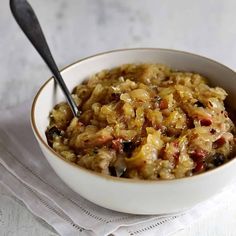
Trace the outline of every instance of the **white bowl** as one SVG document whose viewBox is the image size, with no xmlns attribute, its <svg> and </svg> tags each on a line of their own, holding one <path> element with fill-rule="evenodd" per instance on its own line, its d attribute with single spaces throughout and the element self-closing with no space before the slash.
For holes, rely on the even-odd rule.
<svg viewBox="0 0 236 236">
<path fill-rule="evenodd" d="M 160 214 L 178 212 L 189 208 L 200 202 L 209 198 L 220 191 L 235 179 L 236 163 L 235 159 L 213 170 L 191 177 L 173 180 L 152 181 L 146 180 L 136 180 L 105 176 L 80 167 L 65 160 L 49 147 L 45 135 L 45 131 L 49 121 L 48 115 L 54 105 L 61 101 L 65 100 L 64 96 L 52 78 L 41 87 L 34 100 L 32 107 L 31 119 L 33 131 L 44 154 L 50 164 L 60 178 L 77 193 L 90 201 L 106 208 L 122 212 L 137 214 Z M 165 49 L 153 49 L 133 49 L 113 51 L 93 56 L 77 62 L 62 70 L 62 74 L 69 89 L 71 90 L 78 84 L 93 74 L 102 70 L 118 66 L 127 63 L 159 63 L 166 64 L 175 69 L 187 71 L 197 72 L 209 78 L 211 84 L 223 87 L 229 94 L 228 100 L 231 106 L 236 108 L 236 73 L 222 64 L 200 56 L 184 52 Z"/>
</svg>

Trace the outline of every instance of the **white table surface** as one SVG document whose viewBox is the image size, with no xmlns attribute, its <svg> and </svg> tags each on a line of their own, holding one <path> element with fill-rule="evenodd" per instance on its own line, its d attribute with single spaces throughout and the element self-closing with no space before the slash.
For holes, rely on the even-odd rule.
<svg viewBox="0 0 236 236">
<path fill-rule="evenodd" d="M 62 67 L 80 58 L 100 52 L 118 48 L 137 47 L 156 47 L 171 48 L 194 52 L 212 58 L 225 64 L 232 68 L 236 68 L 236 29 L 235 25 L 236 17 L 235 11 L 236 7 L 236 1 L 232 0 L 200 0 L 196 1 L 182 0 L 175 1 L 171 0 L 77 0 L 30 0 L 36 11 L 58 65 Z M 51 75 L 38 55 L 26 40 L 11 16 L 7 1 L 0 0 L 0 68 L 1 72 L 0 79 L 0 109 L 15 106 L 32 97 L 43 82 Z M 6 188 L 0 185 L 0 235 L 39 236 L 52 236 L 57 234 L 52 228 L 40 219 L 32 215 L 21 202 L 14 197 Z M 236 235 L 236 201 L 228 203 L 224 208 L 214 210 L 213 214 L 208 214 L 202 219 L 183 230 L 174 234 L 174 236 L 209 236 Z"/>
</svg>

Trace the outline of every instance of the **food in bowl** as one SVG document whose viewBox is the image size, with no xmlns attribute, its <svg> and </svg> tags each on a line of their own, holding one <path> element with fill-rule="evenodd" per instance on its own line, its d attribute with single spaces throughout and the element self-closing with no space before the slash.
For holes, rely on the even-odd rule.
<svg viewBox="0 0 236 236">
<path fill-rule="evenodd" d="M 119 177 L 154 180 L 180 178 L 197 174 L 212 169 L 225 163 L 235 156 L 235 125 L 229 117 L 224 105 L 224 101 L 227 95 L 224 89 L 217 87 L 210 87 L 207 83 L 207 79 L 200 75 L 195 73 L 175 71 L 167 66 L 158 64 L 127 64 L 116 68 L 99 72 L 83 83 L 75 87 L 72 94 L 81 112 L 79 118 L 74 117 L 67 103 L 63 102 L 56 105 L 50 113 L 50 123 L 46 131 L 47 142 L 55 151 L 66 159 L 83 167 L 101 173 Z"/>
</svg>

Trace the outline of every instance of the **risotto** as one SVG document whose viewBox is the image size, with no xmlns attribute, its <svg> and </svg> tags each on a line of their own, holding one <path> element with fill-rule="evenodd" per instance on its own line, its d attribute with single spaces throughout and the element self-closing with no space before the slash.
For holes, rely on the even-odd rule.
<svg viewBox="0 0 236 236">
<path fill-rule="evenodd" d="M 73 91 L 72 95 L 80 111 L 79 117 L 73 117 L 71 110 L 66 102 L 59 103 L 52 110 L 50 114 L 50 122 L 46 132 L 47 142 L 56 152 L 69 161 L 88 169 L 108 175 L 120 177 L 152 180 L 180 178 L 200 173 L 214 168 L 221 165 L 234 157 L 236 152 L 236 129 L 233 120 L 225 109 L 224 102 L 227 94 L 222 88 L 209 86 L 205 77 L 195 73 L 175 71 L 164 65 L 156 64 L 128 64 L 109 70 L 100 71 L 82 84 L 78 85 Z M 232 111 L 231 115 L 236 115 Z"/>
</svg>

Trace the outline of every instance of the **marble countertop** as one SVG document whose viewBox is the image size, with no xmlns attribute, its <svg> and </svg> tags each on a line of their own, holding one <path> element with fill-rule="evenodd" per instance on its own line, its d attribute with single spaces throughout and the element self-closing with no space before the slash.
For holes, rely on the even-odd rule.
<svg viewBox="0 0 236 236">
<path fill-rule="evenodd" d="M 123 0 L 56 0 L 29 0 L 37 13 L 54 56 L 60 68 L 86 56 L 113 49 L 137 47 L 156 47 L 177 49 L 197 53 L 214 59 L 232 68 L 236 68 L 236 29 L 234 24 L 236 19 L 235 11 L 236 7 L 236 0 L 211 0 L 207 1 L 203 0 L 194 1 L 184 0 L 175 1 L 171 0 L 131 0 L 127 1 Z M 15 106 L 32 97 L 44 81 L 49 77 L 50 73 L 42 61 L 16 24 L 10 13 L 7 1 L 1 1 L 0 14 L 0 68 L 1 72 L 0 95 L 0 109 Z M 54 231 L 45 223 L 35 217 L 14 197 L 1 185 L 0 190 L 0 235 L 57 235 Z M 176 233 L 175 236 L 194 235 L 200 235 L 204 236 L 213 235 L 219 236 L 224 235 L 235 235 L 236 207 L 231 205 L 224 209 L 220 209 L 213 215 L 208 215 L 183 231 Z"/>
</svg>

